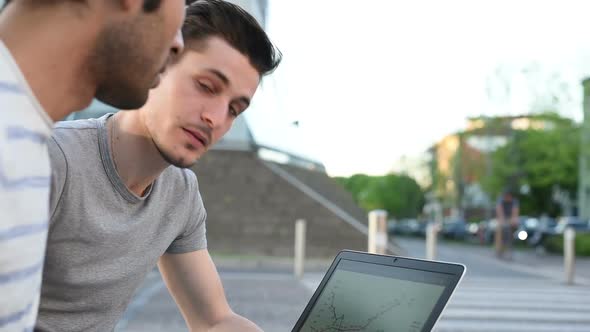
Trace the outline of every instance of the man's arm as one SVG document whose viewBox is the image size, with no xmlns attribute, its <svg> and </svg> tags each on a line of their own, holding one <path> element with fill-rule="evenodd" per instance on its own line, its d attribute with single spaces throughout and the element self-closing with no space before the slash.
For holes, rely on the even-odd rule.
<svg viewBox="0 0 590 332">
<path fill-rule="evenodd" d="M 158 263 L 158 267 L 169 290 L 178 305 L 190 331 L 262 331 L 255 324 L 233 312 L 227 302 L 219 276 L 214 264 L 207 250 L 204 249 L 192 252 L 179 254 L 163 254 Z"/>
</svg>

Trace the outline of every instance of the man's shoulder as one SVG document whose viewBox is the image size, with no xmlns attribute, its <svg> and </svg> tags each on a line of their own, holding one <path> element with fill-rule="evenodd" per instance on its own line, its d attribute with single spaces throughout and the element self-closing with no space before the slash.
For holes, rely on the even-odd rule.
<svg viewBox="0 0 590 332">
<path fill-rule="evenodd" d="M 82 120 L 60 121 L 55 124 L 54 128 L 55 136 L 62 135 L 68 133 L 72 133 L 77 131 L 92 130 L 96 130 L 100 127 L 101 119 L 84 119 Z"/>
<path fill-rule="evenodd" d="M 83 160 L 87 160 L 89 155 L 98 155 L 98 132 L 101 125 L 101 119 L 87 119 L 85 120 L 63 121 L 56 123 L 52 136 L 48 143 L 49 152 L 53 164 L 62 164 L 69 160 L 79 162 Z"/>
<path fill-rule="evenodd" d="M 54 129 L 52 137 L 54 141 L 62 147 L 67 146 L 74 148 L 79 147 L 86 148 L 85 143 L 90 140 L 95 142 L 101 123 L 101 119 L 87 119 L 83 120 L 61 121 L 56 123 Z"/>
</svg>

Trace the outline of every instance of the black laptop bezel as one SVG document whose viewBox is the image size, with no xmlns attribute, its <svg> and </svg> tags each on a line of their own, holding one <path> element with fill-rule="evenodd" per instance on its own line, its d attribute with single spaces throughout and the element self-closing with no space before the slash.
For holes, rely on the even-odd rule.
<svg viewBox="0 0 590 332">
<path fill-rule="evenodd" d="M 341 260 L 348 260 L 374 264 L 388 266 L 446 274 L 450 275 L 450 285 L 445 290 L 432 310 L 421 331 L 429 331 L 433 328 L 465 272 L 465 266 L 460 264 L 424 260 L 395 256 L 379 255 L 348 250 L 342 250 L 336 257 L 296 323 L 291 332 L 299 332 L 306 320 L 324 288 Z"/>
</svg>

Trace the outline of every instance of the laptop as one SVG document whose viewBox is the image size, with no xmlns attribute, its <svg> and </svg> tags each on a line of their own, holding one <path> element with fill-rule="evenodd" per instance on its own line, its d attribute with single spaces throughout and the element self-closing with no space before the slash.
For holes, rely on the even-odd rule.
<svg viewBox="0 0 590 332">
<path fill-rule="evenodd" d="M 395 331 L 414 332 L 422 332 L 431 331 L 463 276 L 466 270 L 465 265 L 392 256 L 379 255 L 345 250 L 338 254 L 292 330 L 294 332 L 370 331 L 383 332 Z"/>
</svg>

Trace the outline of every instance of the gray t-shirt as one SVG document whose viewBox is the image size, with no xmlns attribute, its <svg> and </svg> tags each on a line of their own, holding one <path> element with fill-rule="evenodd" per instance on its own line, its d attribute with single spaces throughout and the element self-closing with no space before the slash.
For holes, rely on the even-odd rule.
<svg viewBox="0 0 590 332">
<path fill-rule="evenodd" d="M 63 122 L 56 125 L 53 137 L 49 144 L 53 173 L 50 207 L 51 216 L 41 294 L 41 300 L 36 331 L 66 332 L 81 331 L 111 331 L 128 305 L 133 294 L 149 271 L 155 267 L 160 256 L 165 253 L 185 253 L 206 248 L 205 220 L 206 214 L 198 188 L 196 176 L 192 171 L 170 166 L 158 177 L 144 196 L 140 197 L 128 190 L 116 172 L 109 149 L 106 122 L 110 114 L 98 119 Z"/>
</svg>

